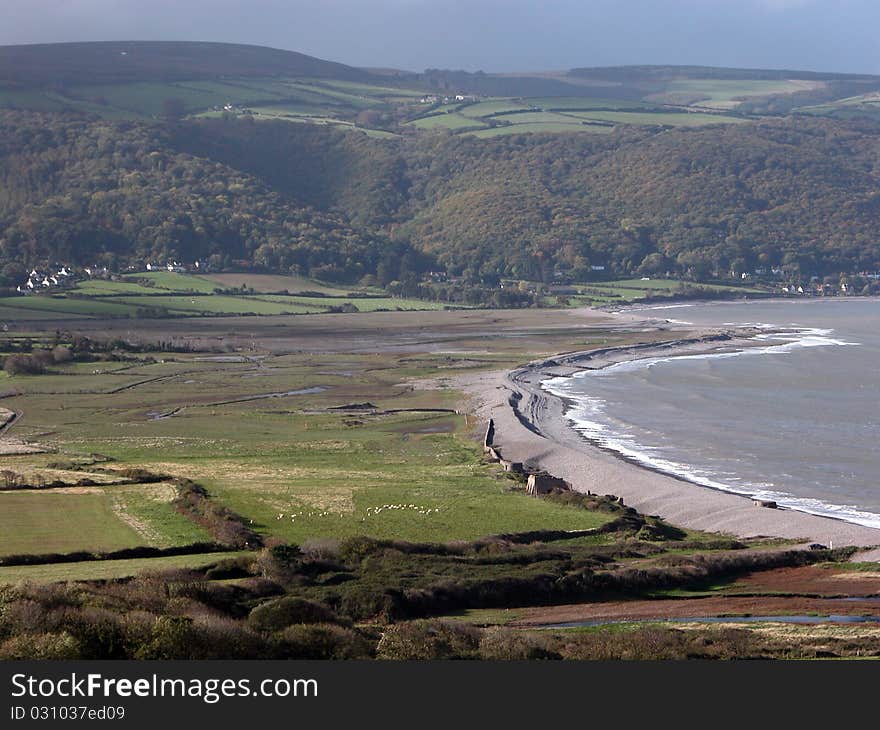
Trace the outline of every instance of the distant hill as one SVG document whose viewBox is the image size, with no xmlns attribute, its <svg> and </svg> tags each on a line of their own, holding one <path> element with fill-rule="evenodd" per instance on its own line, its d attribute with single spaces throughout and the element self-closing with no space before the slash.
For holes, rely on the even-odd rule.
<svg viewBox="0 0 880 730">
<path fill-rule="evenodd" d="M 172 81 L 219 78 L 225 76 L 245 77 L 260 76 L 292 76 L 368 82 L 376 78 L 369 72 L 342 64 L 323 60 L 295 52 L 250 45 L 220 43 L 164 41 L 114 41 L 110 42 L 94 42 L 0 46 L 0 85 L 12 88 L 56 88 L 60 86 L 86 84 L 114 84 L 153 81 Z"/>
<path fill-rule="evenodd" d="M 189 120 L 170 125 L 104 121 L 24 112 L 0 112 L 0 270 L 52 262 L 88 264 L 100 260 L 116 266 L 153 261 L 207 259 L 217 268 L 232 265 L 352 282 L 369 273 L 384 281 L 437 267 L 472 281 L 492 282 L 501 277 L 552 281 L 556 273 L 583 279 L 596 264 L 617 275 L 680 275 L 702 280 L 728 277 L 731 271 L 783 268 L 794 278 L 880 270 L 876 232 L 880 227 L 880 129 L 869 123 L 807 117 L 679 129 L 622 126 L 607 134 L 542 134 L 501 136 L 490 139 L 444 134 L 379 139 L 321 126 L 239 118 Z"/>
<path fill-rule="evenodd" d="M 851 74 L 775 69 L 753 69 L 674 65 L 634 65 L 628 66 L 590 67 L 572 69 L 568 74 L 575 77 L 626 82 L 651 81 L 666 81 L 676 79 L 696 79 L 741 80 L 764 81 L 791 79 L 826 81 L 863 80 L 880 81 L 880 77 L 863 74 Z"/>
<path fill-rule="evenodd" d="M 216 270 L 231 266 L 299 274 L 346 283 L 373 276 L 382 285 L 439 269 L 470 282 L 492 282 L 501 277 L 551 281 L 558 276 L 588 279 L 595 265 L 612 275 L 677 275 L 701 280 L 729 277 L 732 272 L 783 270 L 792 278 L 880 270 L 880 77 L 697 67 L 623 67 L 528 75 L 504 75 L 437 70 L 375 73 L 286 51 L 228 44 L 129 42 L 0 47 L 0 158 L 0 284 L 18 279 L 24 266 L 104 262 L 110 268 L 166 260 L 207 260 Z"/>
</svg>

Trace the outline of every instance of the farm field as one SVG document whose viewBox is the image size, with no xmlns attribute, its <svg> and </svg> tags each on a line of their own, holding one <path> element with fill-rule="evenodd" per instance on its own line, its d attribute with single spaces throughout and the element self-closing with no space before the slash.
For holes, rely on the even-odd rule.
<svg viewBox="0 0 880 730">
<path fill-rule="evenodd" d="M 539 133 L 609 133 L 614 130 L 612 125 L 589 124 L 572 120 L 568 122 L 545 122 L 514 124 L 470 132 L 474 136 L 484 138 L 516 134 Z"/>
<path fill-rule="evenodd" d="M 424 129 L 447 128 L 454 132 L 486 137 L 521 133 L 554 132 L 608 132 L 616 125 L 702 126 L 707 124 L 736 123 L 744 120 L 732 116 L 700 112 L 683 112 L 674 107 L 664 107 L 643 102 L 571 97 L 547 98 L 504 98 L 490 99 L 444 111 L 431 110 L 423 116 L 409 122 L 409 126 Z M 472 129 L 482 124 L 485 129 Z"/>
<path fill-rule="evenodd" d="M 254 274 L 226 274 L 211 278 L 164 271 L 128 275 L 122 280 L 90 279 L 78 282 L 72 290 L 57 294 L 10 297 L 0 299 L 0 317 L 23 320 L 42 320 L 54 317 L 90 317 L 109 316 L 147 318 L 152 317 L 214 315 L 262 316 L 288 314 L 321 314 L 346 305 L 365 311 L 402 309 L 407 310 L 426 310 L 443 308 L 440 304 L 426 301 L 378 296 L 351 296 L 351 290 L 335 288 L 302 278 Z M 291 295 L 256 295 L 250 289 L 258 291 L 291 291 Z M 240 293 L 217 293 L 216 289 L 240 289 L 243 284 L 248 288 Z"/>
<path fill-rule="evenodd" d="M 132 559 L 91 561 L 23 566 L 8 566 L 0 567 L 0 585 L 16 584 L 25 581 L 35 583 L 48 583 L 62 581 L 78 581 L 111 580 L 125 578 L 140 574 L 146 571 L 157 571 L 187 568 L 202 568 L 226 559 L 246 554 L 233 551 L 163 557 Z"/>
<path fill-rule="evenodd" d="M 422 117 L 407 123 L 407 125 L 415 128 L 424 130 L 441 129 L 458 130 L 483 127 L 487 126 L 480 119 L 466 117 L 460 114 L 452 112 L 442 112 Z"/>
<path fill-rule="evenodd" d="M 673 104 L 676 96 L 692 97 L 691 101 L 686 101 L 689 105 L 711 107 L 721 109 L 734 109 L 745 98 L 767 96 L 777 94 L 788 94 L 812 89 L 821 86 L 821 82 L 814 82 L 798 80 L 734 80 L 712 79 L 683 79 L 669 82 L 666 91 L 658 97 L 663 98 L 673 98 Z"/>
<path fill-rule="evenodd" d="M 679 280 L 665 279 L 627 279 L 625 280 L 589 282 L 571 285 L 576 294 L 561 295 L 568 300 L 569 306 L 606 306 L 616 304 L 622 305 L 636 302 L 647 298 L 654 299 L 658 297 L 673 297 L 681 295 L 683 282 Z M 710 284 L 700 284 L 698 288 L 709 295 L 719 294 L 729 296 L 768 296 L 767 290 L 750 286 L 737 286 Z"/>
<path fill-rule="evenodd" d="M 62 553 L 80 550 L 97 551 L 110 551 L 142 545 L 141 537 L 114 512 L 112 498 L 102 494 L 81 494 L 45 493 L 36 491 L 25 493 L 0 493 L 0 527 L 2 554 Z"/>
<path fill-rule="evenodd" d="M 695 127 L 711 124 L 719 124 L 742 123 L 744 119 L 718 114 L 713 114 L 694 112 L 655 112 L 601 111 L 590 111 L 586 112 L 571 112 L 570 116 L 583 120 L 632 125 L 650 125 Z"/>
<path fill-rule="evenodd" d="M 145 545 L 160 547 L 210 541 L 210 534 L 171 507 L 175 492 L 173 483 L 107 484 L 126 468 L 193 480 L 206 488 L 213 499 L 244 517 L 260 535 L 291 541 L 362 534 L 391 539 L 440 541 L 547 528 L 581 530 L 601 525 L 608 517 L 526 497 L 497 466 L 484 464 L 470 435 L 480 425 L 455 412 L 460 396 L 441 382 L 461 371 L 498 367 L 518 360 L 520 342 L 502 340 L 493 345 L 452 334 L 458 342 L 458 354 L 394 353 L 321 355 L 272 353 L 258 337 L 246 358 L 234 355 L 142 353 L 143 362 L 115 363 L 106 368 L 94 363 L 59 366 L 57 375 L 6 377 L 3 387 L 19 393 L 4 404 L 25 414 L 13 430 L 14 437 L 43 445 L 49 453 L 4 458 L 3 466 L 30 482 L 75 481 L 85 476 L 103 484 L 0 494 L 16 506 L 0 516 L 0 554 L 115 549 Z M 330 328 L 348 329 L 360 314 L 328 319 Z M 547 337 L 546 348 L 571 336 L 567 330 Z M 380 342 L 394 342 L 365 325 L 363 334 Z M 425 379 L 440 378 L 441 385 L 428 391 L 418 386 Z M 599 331 L 600 342 L 607 342 L 610 333 Z M 90 465 L 99 453 L 102 468 Z M 56 515 L 67 515 L 61 530 Z"/>
<path fill-rule="evenodd" d="M 278 293 L 282 292 L 293 293 L 309 291 L 324 293 L 330 295 L 345 295 L 352 289 L 345 289 L 321 283 L 312 279 L 293 275 L 262 274 L 247 272 L 241 273 L 222 273 L 199 275 L 196 280 L 211 282 L 211 287 L 252 289 L 260 293 Z"/>
<path fill-rule="evenodd" d="M 861 118 L 876 119 L 880 118 L 880 93 L 876 92 L 847 98 L 826 104 L 801 107 L 795 110 L 796 113 L 814 116 L 828 116 L 840 119 L 857 119 Z"/>
</svg>

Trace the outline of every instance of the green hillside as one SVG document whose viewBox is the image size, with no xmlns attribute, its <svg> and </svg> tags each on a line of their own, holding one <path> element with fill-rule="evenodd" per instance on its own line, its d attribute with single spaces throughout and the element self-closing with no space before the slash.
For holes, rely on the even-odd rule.
<svg viewBox="0 0 880 730">
<path fill-rule="evenodd" d="M 323 60 L 295 52 L 250 45 L 170 41 L 114 41 L 0 46 L 0 83 L 19 88 L 57 88 L 70 85 L 176 81 L 194 79 L 214 79 L 226 76 L 247 77 L 296 76 L 361 81 L 368 81 L 374 77 L 368 72 L 338 63 Z"/>
<path fill-rule="evenodd" d="M 0 96 L 0 123 L 0 285 L 18 286 L 30 266 L 99 264 L 115 272 L 152 263 L 203 261 L 210 271 L 248 270 L 391 288 L 396 295 L 474 304 L 473 288 L 496 287 L 501 278 L 548 282 L 667 275 L 705 281 L 770 270 L 791 280 L 880 270 L 878 173 L 877 77 L 690 67 L 628 67 L 514 76 L 432 70 L 419 74 L 378 75 L 284 51 L 218 44 L 142 43 L 7 47 L 0 50 L 6 81 Z M 224 302 L 221 311 L 303 311 L 316 302 Z M 139 301 L 120 296 L 98 303 L 109 312 L 150 310 Z M 153 298 L 154 307 L 187 314 L 204 303 Z M 48 70 L 63 65 L 66 82 L 47 84 Z M 97 71 L 112 51 L 122 60 L 115 70 Z M 67 310 L 81 316 L 93 312 L 80 302 Z M 503 297 L 517 304 L 517 292 L 507 289 Z"/>
</svg>

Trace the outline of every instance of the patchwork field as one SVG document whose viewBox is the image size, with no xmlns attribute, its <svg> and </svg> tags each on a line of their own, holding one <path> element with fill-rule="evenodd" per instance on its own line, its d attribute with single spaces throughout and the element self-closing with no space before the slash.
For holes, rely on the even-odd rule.
<svg viewBox="0 0 880 730">
<path fill-rule="evenodd" d="M 318 314 L 334 312 L 344 308 L 360 311 L 391 310 L 429 310 L 443 307 L 433 302 L 385 296 L 383 292 L 364 289 L 357 291 L 333 287 L 303 278 L 253 274 L 223 274 L 207 277 L 163 271 L 132 274 L 116 280 L 88 279 L 78 281 L 72 289 L 11 297 L 0 298 L 0 317 L 22 321 L 92 317 L 150 318 L 213 315 L 251 315 Z M 289 295 L 254 295 L 263 291 L 280 292 L 288 291 Z"/>
<path fill-rule="evenodd" d="M 742 122 L 741 118 L 715 113 L 681 111 L 679 107 L 646 102 L 579 97 L 546 97 L 542 98 L 494 98 L 441 110 L 432 109 L 407 124 L 416 128 L 430 130 L 441 128 L 482 137 L 535 132 L 609 132 L 615 125 L 662 126 L 677 127 Z M 727 91 L 719 91 L 720 98 L 734 93 L 732 88 Z"/>
<path fill-rule="evenodd" d="M 777 94 L 789 94 L 821 87 L 823 83 L 804 80 L 735 80 L 713 79 L 683 79 L 669 82 L 666 91 L 648 98 L 666 103 L 681 104 L 722 109 L 732 109 L 748 98 L 761 97 Z"/>
<path fill-rule="evenodd" d="M 148 352 L 129 353 L 125 362 L 74 362 L 54 366 L 45 375 L 4 377 L 5 407 L 24 414 L 9 436 L 44 447 L 46 453 L 3 458 L 3 468 L 21 482 L 43 488 L 0 494 L 10 508 L 0 511 L 0 554 L 84 551 L 103 552 L 138 546 L 166 547 L 211 541 L 211 532 L 174 508 L 179 486 L 163 478 L 186 478 L 206 487 L 211 499 L 238 514 L 262 537 L 294 542 L 367 534 L 379 538 L 430 541 L 466 540 L 489 534 L 545 529 L 585 530 L 602 524 L 608 516 L 529 498 L 497 466 L 484 464 L 471 436 L 481 425 L 456 412 L 461 396 L 447 383 L 457 373 L 518 362 L 522 338 L 483 340 L 476 335 L 488 313 L 467 325 L 472 334 L 433 332 L 436 345 L 423 344 L 416 353 L 396 335 L 381 335 L 363 313 L 329 321 L 346 332 L 359 317 L 365 320 L 354 340 L 370 338 L 376 353 L 296 354 L 271 350 L 273 336 L 256 334 L 247 352 L 231 354 Z M 550 328 L 541 338 L 549 349 L 579 336 L 576 330 Z M 158 482 L 128 484 L 124 476 L 134 469 L 157 475 Z M 199 320 L 220 335 L 228 331 L 228 321 Z M 299 319 L 281 318 L 278 323 L 294 328 Z M 599 330 L 597 343 L 618 336 Z M 418 337 L 418 319 L 406 325 Z M 436 347 L 455 350 L 447 353 L 424 351 Z M 173 332 L 159 336 L 178 342 Z"/>
<path fill-rule="evenodd" d="M 689 285 L 679 280 L 649 278 L 591 282 L 573 285 L 565 288 L 575 292 L 546 297 L 547 302 L 572 306 L 602 306 L 631 304 L 643 300 L 652 300 L 666 298 L 679 298 L 687 296 L 699 298 L 746 296 L 768 296 L 768 291 L 754 286 L 737 286 L 714 284 Z"/>
</svg>

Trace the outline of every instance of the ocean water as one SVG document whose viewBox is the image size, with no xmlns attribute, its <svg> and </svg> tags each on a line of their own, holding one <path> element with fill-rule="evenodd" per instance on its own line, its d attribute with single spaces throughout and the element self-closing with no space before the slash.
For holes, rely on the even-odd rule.
<svg viewBox="0 0 880 730">
<path fill-rule="evenodd" d="M 762 334 L 756 339 L 760 346 L 733 353 L 643 359 L 545 381 L 544 388 L 569 400 L 566 416 L 571 426 L 590 441 L 650 467 L 708 487 L 776 500 L 780 505 L 880 528 L 880 301 L 872 299 L 831 300 L 702 304 L 645 308 L 643 315 L 709 326 L 750 324 L 791 330 L 785 335 Z"/>
</svg>

